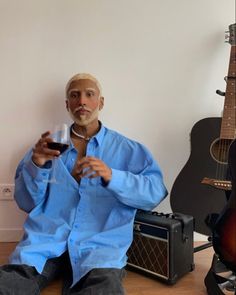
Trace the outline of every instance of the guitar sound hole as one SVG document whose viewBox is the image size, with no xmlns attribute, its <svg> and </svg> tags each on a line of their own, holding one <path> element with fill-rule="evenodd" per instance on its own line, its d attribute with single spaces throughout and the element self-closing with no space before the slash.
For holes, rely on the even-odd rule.
<svg viewBox="0 0 236 295">
<path fill-rule="evenodd" d="M 233 140 L 231 139 L 222 139 L 218 138 L 211 144 L 210 151 L 211 155 L 214 160 L 221 164 L 223 164 L 227 165 L 228 163 L 228 158 L 229 148 Z"/>
</svg>

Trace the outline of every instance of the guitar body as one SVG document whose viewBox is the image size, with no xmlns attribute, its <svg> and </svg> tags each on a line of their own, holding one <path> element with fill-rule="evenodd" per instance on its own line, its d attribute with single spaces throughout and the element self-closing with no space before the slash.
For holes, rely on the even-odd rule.
<svg viewBox="0 0 236 295">
<path fill-rule="evenodd" d="M 219 255 L 219 259 L 232 271 L 236 272 L 236 141 L 234 141 L 231 146 L 229 152 L 229 161 L 228 159 L 230 176 L 232 181 L 232 190 L 230 198 L 227 204 L 220 215 L 217 221 L 213 231 L 213 245 L 215 252 Z"/>
<path fill-rule="evenodd" d="M 211 147 L 214 141 L 219 137 L 221 124 L 221 118 L 206 118 L 199 121 L 193 126 L 191 133 L 191 151 L 189 159 L 177 177 L 173 185 L 170 195 L 170 199 L 171 207 L 173 212 L 178 212 L 193 216 L 195 219 L 195 230 L 200 233 L 207 235 L 211 235 L 211 231 L 204 222 L 208 214 L 213 213 L 220 213 L 225 206 L 227 200 L 224 190 L 214 188 L 214 187 L 201 183 L 204 177 L 215 178 L 216 171 L 224 171 L 224 177 L 226 178 L 227 165 L 218 163 L 211 155 Z"/>
</svg>

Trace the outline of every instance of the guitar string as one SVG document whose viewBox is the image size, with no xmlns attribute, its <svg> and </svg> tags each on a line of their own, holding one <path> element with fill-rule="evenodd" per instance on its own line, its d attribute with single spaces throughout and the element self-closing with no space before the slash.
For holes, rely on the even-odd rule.
<svg viewBox="0 0 236 295">
<path fill-rule="evenodd" d="M 227 139 L 224 139 L 225 144 L 223 145 L 225 146 L 224 157 L 222 168 L 223 171 L 222 174 L 224 180 L 226 179 L 226 175 L 228 166 L 228 151 L 230 139 L 229 138 L 230 133 L 231 125 L 227 125 L 230 123 L 226 122 L 228 123 L 225 122 L 227 128 L 226 131 Z M 229 67 L 228 76 L 226 82 L 227 83 L 226 87 L 225 102 L 225 106 L 227 106 L 225 117 L 228 119 L 230 117 L 229 113 L 231 109 L 230 102 L 230 96 L 228 95 L 229 91 L 229 82 L 228 78 L 230 75 L 230 66 L 231 62 L 232 46 L 231 49 L 229 63 Z"/>
<path fill-rule="evenodd" d="M 216 179 L 221 180 L 226 180 L 226 179 L 228 156 L 229 147 L 232 141 L 233 140 L 227 139 L 221 139 L 219 138 L 218 150 L 217 159 L 218 159 L 217 164 L 216 175 Z M 231 134 L 232 130 L 230 129 L 227 134 L 228 137 Z M 230 128 L 232 128 L 231 126 Z"/>
<path fill-rule="evenodd" d="M 226 139 L 223 139 L 223 148 L 222 163 L 223 163 L 220 170 L 221 170 L 220 175 L 221 179 L 225 180 L 228 166 L 228 156 L 229 148 L 231 141 L 229 138 L 232 137 L 232 120 L 230 125 L 230 123 L 226 123 L 227 125 L 227 134 Z M 232 92 L 230 88 L 230 81 L 231 80 L 227 79 L 226 82 L 227 83 L 226 87 L 225 102 L 225 106 L 224 104 L 226 114 L 225 114 L 227 118 L 231 118 L 232 108 L 232 101 L 230 95 Z M 231 77 L 231 70 L 232 52 L 232 48 L 231 46 L 230 58 L 228 75 L 228 79 L 229 77 Z M 227 106 L 227 110 L 226 108 Z"/>
<path fill-rule="evenodd" d="M 224 166 L 225 158 L 224 160 L 225 154 L 226 142 L 224 138 L 222 141 L 222 147 L 221 154 L 222 152 L 221 157 L 221 163 L 222 163 L 220 167 L 221 168 L 220 171 L 220 178 L 222 181 L 223 177 L 224 170 Z"/>
<path fill-rule="evenodd" d="M 221 146 L 221 142 L 219 142 L 219 144 L 217 152 L 217 159 L 218 159 L 217 163 L 215 179 L 218 179 L 219 177 L 219 173 L 220 165 L 219 167 L 220 156 Z"/>
<path fill-rule="evenodd" d="M 224 180 L 226 180 L 226 171 L 228 163 L 228 151 L 229 143 L 229 139 L 225 139 L 224 142 L 225 140 L 224 149 L 224 156 L 223 163 L 224 163 L 222 167 L 223 167 L 222 178 Z"/>
<path fill-rule="evenodd" d="M 228 160 L 229 148 L 231 144 L 236 137 L 236 88 L 235 79 L 233 81 L 231 80 L 232 85 L 228 84 L 229 80 L 227 81 L 226 94 L 230 93 L 234 96 L 232 97 L 228 96 L 228 99 L 229 105 L 227 105 L 228 109 L 227 110 L 227 117 L 231 117 L 232 121 L 231 122 L 231 127 L 229 124 L 229 128 L 227 136 L 228 137 L 232 138 L 230 139 L 220 139 L 219 137 L 219 142 L 218 149 L 216 155 L 217 159 L 218 159 L 217 163 L 216 172 L 216 179 L 223 180 L 227 179 L 226 178 L 227 171 L 228 167 Z M 235 63 L 236 61 L 235 57 L 231 58 L 234 55 L 231 51 L 230 58 L 230 66 L 233 58 L 233 62 Z M 229 69 L 229 72 L 228 77 L 232 77 L 235 78 L 233 73 L 233 75 L 231 75 L 231 69 Z M 230 111 L 230 114 L 228 114 L 228 111 Z M 231 89 L 231 85 L 232 86 L 233 89 Z M 224 108 L 226 105 L 225 103 Z M 230 89 L 229 88 L 230 85 Z"/>
<path fill-rule="evenodd" d="M 233 120 L 230 122 L 234 122 L 233 123 L 228 131 L 227 136 L 229 136 L 230 134 L 231 139 L 219 139 L 219 143 L 216 156 L 218 160 L 217 163 L 216 173 L 215 178 L 221 180 L 226 180 L 226 176 L 228 167 L 228 155 L 230 146 L 233 140 L 235 139 L 236 135 L 236 105 L 235 88 L 236 87 L 235 83 L 231 85 L 234 86 L 234 87 L 232 92 L 234 96 L 232 101 L 231 102 L 228 106 L 231 111 L 230 118 L 231 116 Z"/>
<path fill-rule="evenodd" d="M 222 167 L 223 167 L 222 179 L 225 180 L 226 180 L 226 171 L 228 163 L 228 156 L 229 140 L 227 139 L 225 139 L 225 143 L 224 154 L 224 161 L 223 161 L 224 163 Z"/>
<path fill-rule="evenodd" d="M 227 177 L 225 177 L 227 172 L 228 162 L 228 158 L 229 148 L 232 142 L 235 138 L 236 132 L 236 121 L 235 123 L 236 117 L 236 100 L 235 93 L 236 95 L 235 87 L 236 89 L 235 80 L 230 80 L 231 85 L 229 85 L 227 84 L 226 90 L 226 94 L 229 93 L 233 96 L 229 96 L 228 99 L 229 103 L 228 107 L 229 107 L 227 111 L 230 111 L 230 113 L 226 115 L 232 119 L 233 119 L 231 124 L 229 131 L 228 131 L 231 138 L 231 140 L 223 139 L 222 143 L 220 140 L 219 149 L 219 153 L 222 155 L 219 155 L 219 160 L 224 163 L 226 163 L 221 166 L 222 165 L 217 165 L 217 180 L 219 176 L 221 179 L 225 179 Z M 230 72 L 228 76 L 231 76 Z M 227 89 L 229 86 L 230 86 L 230 89 Z M 233 90 L 231 87 L 232 86 Z"/>
<path fill-rule="evenodd" d="M 224 176 L 224 163 L 223 165 L 225 158 L 224 160 L 225 156 L 226 143 L 224 139 L 223 139 L 221 140 L 220 141 L 220 156 L 219 171 L 218 178 L 219 180 L 223 180 L 224 179 L 223 174 Z"/>
<path fill-rule="evenodd" d="M 218 150 L 218 157 L 217 168 L 217 172 L 216 179 L 220 180 L 222 177 L 221 178 L 222 170 L 222 160 L 223 156 L 222 158 L 223 149 L 224 147 L 223 146 L 224 144 L 222 139 L 219 139 Z"/>
</svg>

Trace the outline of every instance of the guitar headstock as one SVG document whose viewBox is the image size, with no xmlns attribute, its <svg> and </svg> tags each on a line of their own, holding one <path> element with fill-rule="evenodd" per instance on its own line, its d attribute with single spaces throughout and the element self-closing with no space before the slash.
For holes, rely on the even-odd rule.
<svg viewBox="0 0 236 295">
<path fill-rule="evenodd" d="M 231 24 L 229 27 L 229 31 L 225 32 L 230 34 L 228 35 L 226 35 L 225 38 L 226 38 L 226 42 L 230 43 L 232 45 L 236 45 L 236 22 L 235 24 Z"/>
</svg>

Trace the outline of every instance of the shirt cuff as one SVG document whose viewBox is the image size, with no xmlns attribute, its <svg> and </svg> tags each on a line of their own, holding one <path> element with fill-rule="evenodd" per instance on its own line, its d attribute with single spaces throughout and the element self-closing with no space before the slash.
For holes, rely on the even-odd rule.
<svg viewBox="0 0 236 295">
<path fill-rule="evenodd" d="M 47 162 L 44 166 L 40 167 L 38 167 L 31 159 L 26 165 L 26 169 L 27 169 L 29 173 L 34 179 L 39 180 L 47 179 L 51 170 L 52 169 L 50 169 L 52 165 L 50 165 L 52 164 Z"/>
<path fill-rule="evenodd" d="M 111 169 L 112 171 L 112 177 L 111 179 L 106 186 L 106 188 L 111 189 L 113 191 L 120 191 L 123 186 L 124 182 L 124 178 L 123 180 L 125 174 L 124 171 L 117 170 L 115 169 Z"/>
</svg>

